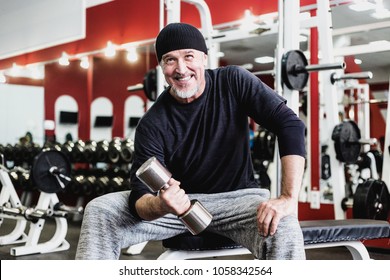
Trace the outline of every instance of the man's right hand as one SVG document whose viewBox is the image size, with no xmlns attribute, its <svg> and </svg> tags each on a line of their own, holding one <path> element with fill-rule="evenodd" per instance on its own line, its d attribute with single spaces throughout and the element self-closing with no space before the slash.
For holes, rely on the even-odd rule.
<svg viewBox="0 0 390 280">
<path fill-rule="evenodd" d="M 158 196 L 160 199 L 161 204 L 161 208 L 168 213 L 174 214 L 178 216 L 185 213 L 190 207 L 190 201 L 187 195 L 184 190 L 180 188 L 180 182 L 172 178 L 168 182 L 168 187 L 161 189 Z"/>
<path fill-rule="evenodd" d="M 158 196 L 151 194 L 144 194 L 141 198 L 137 200 L 135 206 L 138 214 L 142 219 L 149 220 L 153 220 L 161 217 L 169 213 L 179 216 L 187 211 L 190 207 L 191 203 L 189 199 L 187 194 L 180 187 L 180 182 L 172 178 L 168 182 L 168 187 L 160 190 Z"/>
</svg>

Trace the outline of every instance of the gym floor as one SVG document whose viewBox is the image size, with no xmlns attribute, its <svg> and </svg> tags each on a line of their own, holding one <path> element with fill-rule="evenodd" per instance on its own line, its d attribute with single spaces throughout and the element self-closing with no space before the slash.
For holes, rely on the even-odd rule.
<svg viewBox="0 0 390 280">
<path fill-rule="evenodd" d="M 70 248 L 68 250 L 56 252 L 40 254 L 35 254 L 20 256 L 12 256 L 10 253 L 10 249 L 17 246 L 22 246 L 17 244 L 0 246 L 0 260 L 73 260 L 75 257 L 76 249 L 80 231 L 81 221 L 68 221 L 68 229 L 66 239 L 70 244 Z M 344 247 L 335 247 L 333 248 L 311 249 L 306 251 L 308 261 L 309 260 L 351 260 L 352 258 L 348 250 Z M 164 250 L 161 243 L 153 241 L 148 243 L 140 255 L 125 255 L 126 248 L 120 258 L 122 260 L 155 260 Z M 44 242 L 51 239 L 55 231 L 55 223 L 51 220 L 46 221 L 42 230 L 39 242 Z M 368 248 L 371 259 L 382 260 L 390 260 L 390 251 L 377 248 Z M 0 227 L 0 237 L 12 231 L 15 226 L 15 220 L 5 218 Z M 249 259 L 253 259 L 251 255 L 241 255 L 243 256 L 223 257 L 218 257 L 218 259 L 238 259 L 242 260 Z"/>
</svg>

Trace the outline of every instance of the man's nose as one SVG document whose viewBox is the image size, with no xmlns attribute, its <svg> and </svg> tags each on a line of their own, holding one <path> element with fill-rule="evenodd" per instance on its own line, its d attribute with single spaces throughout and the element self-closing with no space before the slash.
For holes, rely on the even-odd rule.
<svg viewBox="0 0 390 280">
<path fill-rule="evenodd" d="M 184 74 L 187 70 L 187 65 L 184 60 L 180 59 L 177 62 L 176 72 L 182 74 Z"/>
</svg>

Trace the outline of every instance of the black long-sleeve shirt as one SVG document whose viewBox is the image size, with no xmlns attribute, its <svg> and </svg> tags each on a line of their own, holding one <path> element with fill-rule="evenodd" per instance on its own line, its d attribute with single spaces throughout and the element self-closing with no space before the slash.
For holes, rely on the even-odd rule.
<svg viewBox="0 0 390 280">
<path fill-rule="evenodd" d="M 304 129 L 304 124 L 286 104 L 284 99 L 246 70 L 236 66 L 228 66 L 205 71 L 206 85 L 203 94 L 193 102 L 186 104 L 178 103 L 169 93 L 169 88 L 164 91 L 149 110 L 144 114 L 137 127 L 135 136 L 134 157 L 130 174 L 132 190 L 130 197 L 130 207 L 136 215 L 135 202 L 143 195 L 151 192 L 135 175 L 138 168 L 150 157 L 155 156 L 172 174 L 175 179 L 181 182 L 181 187 L 188 193 L 214 193 L 223 192 L 246 188 L 258 187 L 254 179 L 252 161 L 250 156 L 248 122 L 248 117 L 252 118 L 258 124 L 275 133 L 278 138 L 280 156 L 291 154 L 305 156 Z"/>
</svg>

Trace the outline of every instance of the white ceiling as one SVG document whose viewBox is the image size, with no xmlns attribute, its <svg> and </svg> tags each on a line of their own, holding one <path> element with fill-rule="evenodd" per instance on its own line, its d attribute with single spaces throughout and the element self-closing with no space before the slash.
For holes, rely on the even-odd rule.
<svg viewBox="0 0 390 280">
<path fill-rule="evenodd" d="M 350 54 L 362 60 L 361 66 L 362 71 L 371 71 L 374 75 L 373 79 L 368 83 L 379 82 L 388 82 L 390 73 L 390 18 L 378 20 L 369 15 L 374 11 L 358 12 L 349 9 L 349 5 L 345 4 L 332 7 L 331 12 L 332 16 L 333 32 L 334 54 Z M 258 36 L 241 40 L 232 41 L 221 44 L 221 51 L 225 53 L 225 58 L 228 64 L 235 64 L 242 65 L 250 63 L 254 64 L 254 71 L 273 70 L 273 63 L 261 65 L 253 62 L 253 58 L 261 56 L 274 56 L 277 40 L 277 35 L 274 31 L 265 32 Z M 382 44 L 375 46 L 368 43 L 380 40 L 387 40 L 389 45 Z M 383 0 L 384 7 L 390 10 L 390 0 Z M 300 49 L 306 51 L 307 47 L 307 43 L 301 43 Z"/>
</svg>

